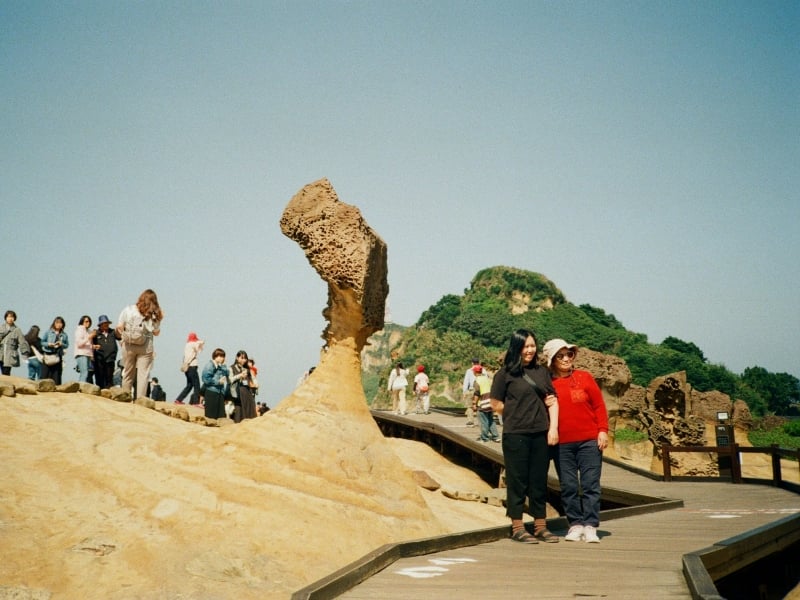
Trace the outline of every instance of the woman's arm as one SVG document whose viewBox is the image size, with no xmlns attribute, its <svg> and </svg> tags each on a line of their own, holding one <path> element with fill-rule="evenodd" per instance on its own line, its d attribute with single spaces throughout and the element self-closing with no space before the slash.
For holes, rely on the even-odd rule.
<svg viewBox="0 0 800 600">
<path fill-rule="evenodd" d="M 546 405 L 549 400 L 553 400 L 548 407 L 549 418 L 550 422 L 547 437 L 548 445 L 557 445 L 559 440 L 558 431 L 558 426 L 559 408 L 556 396 L 553 394 L 549 394 L 545 400 Z"/>
</svg>

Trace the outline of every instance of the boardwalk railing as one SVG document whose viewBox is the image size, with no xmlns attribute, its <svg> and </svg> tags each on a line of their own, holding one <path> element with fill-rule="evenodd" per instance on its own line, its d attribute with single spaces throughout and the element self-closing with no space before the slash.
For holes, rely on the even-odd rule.
<svg viewBox="0 0 800 600">
<path fill-rule="evenodd" d="M 721 458 L 725 458 L 730 461 L 730 480 L 734 483 L 764 483 L 765 479 L 742 477 L 742 467 L 741 454 L 748 453 L 768 454 L 771 458 L 772 470 L 772 479 L 768 480 L 772 485 L 795 492 L 800 494 L 800 485 L 790 481 L 785 481 L 782 476 L 781 458 L 792 458 L 798 462 L 798 469 L 800 469 L 800 450 L 780 448 L 777 444 L 767 447 L 747 447 L 734 444 L 727 446 L 673 446 L 665 445 L 661 447 L 662 453 L 663 476 L 664 481 L 701 479 L 693 476 L 673 476 L 671 472 L 671 455 L 677 453 L 715 453 Z M 720 474 L 720 478 L 726 477 Z"/>
</svg>

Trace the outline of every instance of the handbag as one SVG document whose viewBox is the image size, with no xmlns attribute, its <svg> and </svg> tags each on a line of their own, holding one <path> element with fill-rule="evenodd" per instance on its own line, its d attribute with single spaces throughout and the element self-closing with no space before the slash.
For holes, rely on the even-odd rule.
<svg viewBox="0 0 800 600">
<path fill-rule="evenodd" d="M 44 353 L 43 356 L 43 361 L 45 365 L 49 366 L 53 366 L 58 364 L 61 362 L 61 358 L 59 354 L 55 353 Z"/>
<path fill-rule="evenodd" d="M 187 361 L 185 361 L 181 364 L 180 369 L 181 372 L 186 373 L 188 370 L 190 364 L 197 356 L 197 351 L 195 348 L 195 352 L 193 354 L 192 358 Z"/>
</svg>

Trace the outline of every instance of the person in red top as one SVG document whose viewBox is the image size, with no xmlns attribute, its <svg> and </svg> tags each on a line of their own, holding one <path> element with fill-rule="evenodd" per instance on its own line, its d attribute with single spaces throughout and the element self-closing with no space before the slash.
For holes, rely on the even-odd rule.
<svg viewBox="0 0 800 600">
<path fill-rule="evenodd" d="M 550 370 L 559 405 L 559 417 L 558 426 L 561 499 L 570 528 L 564 540 L 596 543 L 600 541 L 596 531 L 599 524 L 602 452 L 608 445 L 608 417 L 603 397 L 598 385 L 590 372 L 573 368 L 578 347 L 560 339 L 552 339 L 544 345 L 543 352 L 547 365 Z"/>
</svg>

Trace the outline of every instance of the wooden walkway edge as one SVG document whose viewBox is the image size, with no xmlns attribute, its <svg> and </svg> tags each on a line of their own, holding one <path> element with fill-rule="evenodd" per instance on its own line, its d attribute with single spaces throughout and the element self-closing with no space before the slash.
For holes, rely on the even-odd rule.
<svg viewBox="0 0 800 600">
<path fill-rule="evenodd" d="M 771 486 L 717 482 L 662 482 L 604 462 L 602 480 L 605 495 L 644 498 L 637 505 L 601 511 L 600 544 L 564 542 L 529 546 L 510 541 L 508 526 L 422 539 L 384 546 L 293 594 L 293 600 L 334 598 L 404 600 L 415 597 L 452 600 L 453 596 L 506 599 L 510 596 L 545 598 L 652 598 L 720 600 L 714 581 L 762 557 L 800 541 L 800 500 L 793 492 Z M 453 418 L 432 415 L 419 418 L 422 431 L 448 429 L 448 443 L 461 436 L 474 445 L 475 430 L 466 430 Z M 563 516 L 547 522 L 552 531 L 564 534 L 567 525 Z"/>
</svg>

